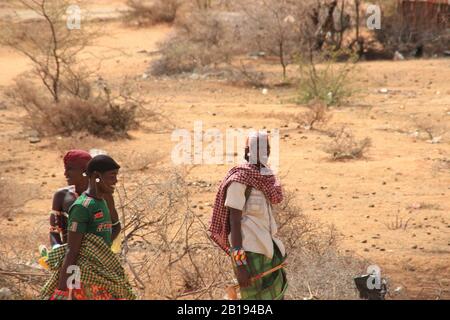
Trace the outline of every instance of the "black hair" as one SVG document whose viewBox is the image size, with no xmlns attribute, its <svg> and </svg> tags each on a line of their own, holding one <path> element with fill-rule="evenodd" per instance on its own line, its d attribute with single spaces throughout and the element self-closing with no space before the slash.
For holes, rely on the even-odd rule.
<svg viewBox="0 0 450 320">
<path fill-rule="evenodd" d="M 97 155 L 90 160 L 87 166 L 87 168 L 86 173 L 91 176 L 93 172 L 96 172 L 103 173 L 108 171 L 120 169 L 120 165 L 113 159 L 109 156 L 105 155 Z"/>
</svg>

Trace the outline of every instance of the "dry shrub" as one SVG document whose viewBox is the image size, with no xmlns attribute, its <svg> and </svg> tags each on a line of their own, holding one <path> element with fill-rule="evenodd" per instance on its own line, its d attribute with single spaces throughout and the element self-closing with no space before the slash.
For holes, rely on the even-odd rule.
<svg viewBox="0 0 450 320">
<path fill-rule="evenodd" d="M 357 18 L 352 22 L 349 5 L 345 6 L 345 0 L 338 4 L 338 1 L 308 0 L 301 1 L 289 0 L 250 0 L 240 3 L 238 7 L 245 13 L 246 18 L 244 26 L 241 31 L 243 35 L 243 45 L 249 48 L 266 53 L 268 58 L 275 57 L 282 69 L 283 78 L 285 82 L 287 75 L 287 66 L 296 61 L 295 57 L 300 53 L 326 50 L 339 51 L 346 45 L 351 49 L 352 44 L 346 44 L 346 39 L 353 38 L 346 33 L 353 24 L 358 25 Z"/>
<path fill-rule="evenodd" d="M 245 28 L 243 28 L 244 37 L 244 41 L 248 42 L 251 49 L 263 51 L 269 55 L 277 58 L 283 73 L 283 81 L 287 77 L 287 67 L 298 53 L 302 44 L 299 34 L 299 26 L 301 22 L 300 15 L 306 13 L 306 7 L 303 2 L 298 2 L 287 0 L 262 0 L 260 1 L 247 1 L 241 5 L 242 10 L 245 14 L 247 23 Z"/>
<path fill-rule="evenodd" d="M 142 298 L 163 299 L 223 299 L 226 286 L 235 281 L 229 259 L 210 239 L 207 230 L 206 219 L 192 210 L 192 196 L 196 191 L 190 188 L 191 183 L 187 182 L 188 172 L 168 168 L 164 173 L 155 174 L 127 184 L 118 189 L 117 206 L 121 215 L 124 235 L 122 255 L 134 287 Z M 318 298 L 355 298 L 353 279 L 362 269 L 355 258 L 341 256 L 337 250 L 336 233 L 333 229 L 312 221 L 304 215 L 295 202 L 295 193 L 288 192 L 283 203 L 277 209 L 277 218 L 280 238 L 284 241 L 288 254 L 288 275 L 290 283 L 288 298 L 299 299 L 309 296 L 308 286 L 317 292 Z"/>
<path fill-rule="evenodd" d="M 287 79 L 287 68 L 300 52 L 319 51 L 323 48 L 329 48 L 333 51 L 338 51 L 343 43 L 343 36 L 350 24 L 346 9 L 340 6 L 325 4 L 325 1 L 259 0 L 248 1 L 227 1 L 226 8 L 214 2 L 207 4 L 198 2 L 177 17 L 175 35 L 160 46 L 162 55 L 152 66 L 152 75 L 173 75 L 186 72 L 208 72 L 212 68 L 225 70 L 225 77 L 232 82 L 260 87 L 264 79 L 264 73 L 251 70 L 248 63 L 242 63 L 244 55 L 271 63 L 275 61 L 282 67 L 283 81 Z M 332 34 L 332 39 L 325 39 L 327 34 Z"/>
<path fill-rule="evenodd" d="M 417 134 L 420 138 L 420 133 L 424 133 L 427 140 L 432 143 L 439 143 L 444 135 L 450 130 L 445 124 L 441 123 L 439 119 L 423 118 L 419 118 L 415 120 L 415 125 L 417 129 Z"/>
<path fill-rule="evenodd" d="M 230 63 L 229 66 L 229 74 L 227 78 L 230 83 L 239 86 L 250 86 L 256 88 L 263 88 L 268 86 L 266 73 L 258 70 L 248 62 L 247 63 L 240 59 L 239 64 L 235 65 Z"/>
<path fill-rule="evenodd" d="M 344 160 L 358 159 L 362 158 L 371 146 L 372 144 L 371 139 L 367 137 L 361 140 L 356 140 L 352 132 L 348 128 L 342 127 L 337 132 L 333 134 L 334 136 L 333 140 L 326 146 L 324 147 L 324 151 L 330 155 L 333 161 Z"/>
<path fill-rule="evenodd" d="M 137 126 L 136 115 L 137 104 L 131 103 L 120 104 L 113 100 L 111 100 L 109 95 L 99 95 L 86 100 L 76 96 L 62 96 L 57 104 L 45 95 L 29 81 L 19 79 L 9 93 L 10 98 L 26 110 L 29 116 L 29 125 L 42 135 L 71 135 L 72 133 L 87 132 L 95 136 L 110 139 L 123 138 L 128 136 L 128 131 Z"/>
<path fill-rule="evenodd" d="M 12 231 L 5 224 L 4 229 L 0 235 L 0 288 L 6 288 L 11 291 L 11 295 L 0 297 L 0 299 L 31 299 L 37 296 L 38 292 L 49 275 L 37 265 L 38 253 L 38 244 L 47 244 L 48 227 L 46 219 L 43 223 L 34 224 L 31 232 L 27 233 Z M 39 189 L 34 185 L 30 184 L 17 183 L 11 180 L 0 179 L 0 217 L 14 223 L 15 216 L 28 200 L 36 199 L 39 195 Z M 16 196 L 20 193 L 20 197 Z"/>
<path fill-rule="evenodd" d="M 202 46 L 187 41 L 175 42 L 166 42 L 162 48 L 163 56 L 153 63 L 151 70 L 152 75 L 160 76 L 163 75 L 173 75 L 182 73 L 186 73 L 194 71 L 196 67 L 203 65 L 205 63 L 211 63 L 210 55 L 202 50 Z"/>
<path fill-rule="evenodd" d="M 228 268 L 229 259 L 209 240 L 205 223 L 191 208 L 191 191 L 186 180 L 186 173 L 169 168 L 160 172 L 118 189 L 117 206 L 122 218 L 124 236 L 122 253 L 127 267 L 131 275 L 131 281 L 142 297 L 158 299 L 176 299 L 189 298 L 193 299 L 210 298 L 222 298 L 225 285 L 232 277 Z"/>
<path fill-rule="evenodd" d="M 330 246 L 320 255 L 302 251 L 289 253 L 288 279 L 290 288 L 286 298 L 298 300 L 301 299 L 308 300 L 313 299 L 330 300 L 345 300 L 358 299 L 359 297 L 354 284 L 354 278 L 364 273 L 368 264 L 360 260 L 349 254 L 343 254 L 334 246 Z"/>
<path fill-rule="evenodd" d="M 144 171 L 148 170 L 152 171 L 157 170 L 156 164 L 164 158 L 163 153 L 156 151 L 134 150 L 112 150 L 110 155 L 120 163 L 124 165 L 121 166 L 121 172 L 124 172 L 125 174 L 134 172 L 139 171 Z"/>
<path fill-rule="evenodd" d="M 10 299 L 32 299 L 36 297 L 50 274 L 40 267 L 37 263 L 39 257 L 38 248 L 38 244 L 47 244 L 48 226 L 45 220 L 42 224 L 37 224 L 31 232 L 25 236 L 19 234 L 9 235 L 4 233 L 0 235 L 0 243 L 2 244 L 0 248 L 0 287 L 5 287 L 12 291 L 12 296 L 5 298 Z"/>
<path fill-rule="evenodd" d="M 206 222 L 210 217 L 204 218 L 192 210 L 192 196 L 195 192 L 187 180 L 189 171 L 166 168 L 158 174 L 142 176 L 137 181 L 131 177 L 122 177 L 122 183 L 116 193 L 116 204 L 123 226 L 121 256 L 133 287 L 141 298 L 164 299 L 223 299 L 226 286 L 234 282 L 234 277 L 228 256 L 211 241 L 208 234 Z M 309 298 L 330 299 L 350 299 L 356 297 L 352 279 L 363 269 L 361 262 L 353 257 L 341 255 L 338 249 L 336 233 L 334 229 L 315 222 L 303 214 L 295 199 L 295 193 L 288 191 L 282 204 L 277 207 L 276 216 L 279 228 L 279 236 L 286 245 L 288 256 L 287 274 L 290 285 L 286 298 L 295 299 Z M 48 242 L 42 235 L 46 235 L 46 221 L 31 236 L 8 238 L 4 235 L 0 235 L 2 246 L 0 250 L 0 271 L 16 271 L 20 274 L 9 273 L 1 283 L 12 290 L 15 298 L 27 298 L 35 296 L 48 275 L 45 271 L 40 270 L 34 262 L 37 258 L 35 250 L 37 244 Z"/>
<path fill-rule="evenodd" d="M 336 231 L 333 226 L 327 226 L 319 223 L 306 216 L 296 202 L 295 193 L 287 191 L 282 203 L 277 208 L 277 218 L 279 229 L 279 236 L 285 244 L 288 256 L 287 276 L 289 283 L 287 298 L 292 299 L 356 299 L 357 295 L 353 281 L 354 278 L 364 271 L 364 262 L 348 254 L 344 256 L 339 250 L 339 245 Z"/>
<path fill-rule="evenodd" d="M 161 45 L 162 56 L 152 64 L 152 74 L 157 76 L 164 75 L 171 75 L 196 71 L 201 72 L 199 69 L 228 62 L 234 47 L 230 32 L 226 29 L 225 22 L 220 17 L 218 13 L 207 11 L 198 11 L 194 11 L 186 15 L 177 22 L 177 31 L 176 35 Z"/>
<path fill-rule="evenodd" d="M 92 79 L 94 72 L 92 66 L 88 67 L 79 63 L 78 56 L 100 33 L 97 28 L 83 28 L 79 30 L 69 30 L 67 26 L 66 11 L 71 1 L 21 0 L 17 2 L 23 7 L 41 18 L 22 21 L 8 18 L 0 27 L 6 31 L 0 34 L 0 43 L 26 56 L 34 67 L 31 78 L 27 75 L 27 80 L 19 79 L 10 92 L 10 97 L 27 111 L 32 127 L 41 134 L 62 134 L 69 135 L 74 132 L 85 131 L 96 136 L 114 138 L 127 137 L 127 131 L 136 125 L 135 114 L 137 106 L 135 102 L 126 101 L 122 103 L 112 95 L 107 86 L 95 88 Z"/>
<path fill-rule="evenodd" d="M 197 9 L 203 10 L 207 10 L 212 8 L 212 0 L 195 0 L 195 2 L 194 4 L 196 5 Z"/>
<path fill-rule="evenodd" d="M 308 106 L 308 112 L 304 113 L 297 114 L 294 118 L 294 122 L 298 123 L 308 130 L 313 130 L 318 127 L 322 127 L 328 123 L 332 116 L 329 112 L 327 106 L 321 102 L 317 102 L 312 104 L 313 105 Z"/>
<path fill-rule="evenodd" d="M 102 100 L 94 101 L 85 101 L 73 98 L 66 101 L 61 105 L 56 107 L 61 109 L 54 115 L 52 120 L 67 132 L 78 132 L 86 130 L 91 134 L 98 137 L 119 138 L 128 137 L 128 131 L 136 126 L 135 117 L 136 106 L 123 106 L 112 104 Z"/>
<path fill-rule="evenodd" d="M 34 78 L 38 80 L 44 89 L 54 102 L 58 102 L 65 91 L 76 89 L 73 85 L 74 81 L 81 85 L 88 69 L 84 67 L 81 73 L 77 55 L 96 40 L 100 33 L 98 27 L 94 28 L 87 27 L 90 21 L 83 21 L 83 28 L 72 30 L 68 28 L 66 14 L 67 8 L 75 3 L 68 0 L 49 1 L 45 0 L 16 0 L 18 8 L 26 10 L 38 17 L 34 19 L 23 19 L 16 13 L 11 17 L 6 17 L 0 21 L 0 44 L 9 47 L 27 57 L 33 68 L 31 72 Z"/>
<path fill-rule="evenodd" d="M 146 26 L 153 25 L 161 23 L 170 23 L 174 22 L 177 16 L 178 10 L 183 2 L 179 0 L 155 0 L 151 1 L 145 0 L 128 0 L 127 5 L 130 9 L 125 15 L 124 19 L 127 23 L 131 23 L 135 24 L 139 26 Z"/>
</svg>

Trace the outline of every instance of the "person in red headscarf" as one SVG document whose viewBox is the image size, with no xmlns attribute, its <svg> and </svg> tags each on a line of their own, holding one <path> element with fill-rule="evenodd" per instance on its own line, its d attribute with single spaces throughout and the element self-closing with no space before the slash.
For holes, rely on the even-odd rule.
<svg viewBox="0 0 450 320">
<path fill-rule="evenodd" d="M 51 246 L 63 244 L 67 242 L 67 223 L 69 208 L 78 197 L 81 194 L 87 189 L 88 183 L 88 179 L 85 173 L 88 163 L 92 158 L 88 152 L 81 150 L 69 150 L 63 158 L 64 164 L 64 173 L 68 186 L 62 188 L 56 191 L 53 197 L 52 210 L 50 213 L 50 240 Z"/>
</svg>

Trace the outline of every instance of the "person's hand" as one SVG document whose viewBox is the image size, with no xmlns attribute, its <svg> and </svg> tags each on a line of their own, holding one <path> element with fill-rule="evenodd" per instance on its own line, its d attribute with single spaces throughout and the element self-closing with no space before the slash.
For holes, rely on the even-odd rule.
<svg viewBox="0 0 450 320">
<path fill-rule="evenodd" d="M 237 274 L 236 274 L 239 285 L 241 288 L 245 288 L 249 286 L 250 286 L 251 283 L 250 278 L 251 280 L 250 275 L 245 266 L 238 266 L 237 269 Z"/>
</svg>

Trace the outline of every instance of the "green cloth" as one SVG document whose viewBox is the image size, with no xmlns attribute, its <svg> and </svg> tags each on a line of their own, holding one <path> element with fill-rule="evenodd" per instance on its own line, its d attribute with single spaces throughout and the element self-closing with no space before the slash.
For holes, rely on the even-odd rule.
<svg viewBox="0 0 450 320">
<path fill-rule="evenodd" d="M 282 300 L 288 286 L 285 270 L 281 268 L 269 274 L 262 278 L 255 281 L 248 287 L 244 288 L 240 288 L 241 300 Z M 274 254 L 271 260 L 264 255 L 246 251 L 248 263 L 246 268 L 252 278 L 283 263 L 286 257 L 283 257 L 275 243 L 273 243 L 274 247 Z"/>
<path fill-rule="evenodd" d="M 80 281 L 81 283 L 101 286 L 107 290 L 117 299 L 134 299 L 136 298 L 129 283 L 124 270 L 118 258 L 106 244 L 101 237 L 88 233 L 83 238 L 82 244 L 77 259 L 76 264 L 80 269 Z M 67 243 L 49 252 L 47 262 L 49 269 L 53 272 L 41 291 L 41 299 L 49 299 L 57 287 L 60 270 L 67 250 Z"/>
<path fill-rule="evenodd" d="M 84 234 L 89 233 L 94 234 L 102 238 L 108 246 L 112 246 L 112 224 L 109 210 L 105 200 L 101 200 L 90 197 L 83 193 L 73 204 L 69 210 L 68 230 L 74 232 L 82 233 Z"/>
</svg>

